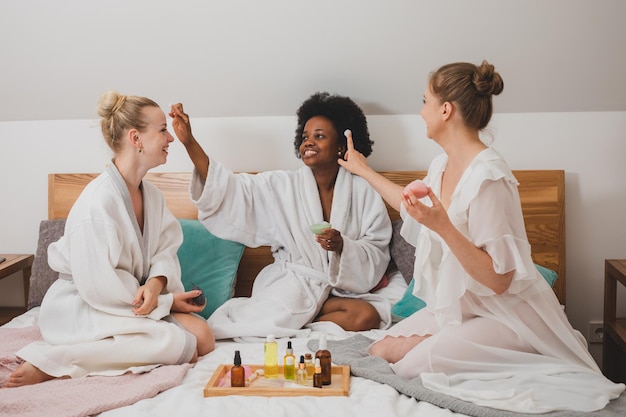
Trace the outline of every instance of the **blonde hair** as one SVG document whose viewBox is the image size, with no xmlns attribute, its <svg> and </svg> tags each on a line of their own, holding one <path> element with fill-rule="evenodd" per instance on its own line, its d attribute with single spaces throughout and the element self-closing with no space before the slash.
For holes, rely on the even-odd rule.
<svg viewBox="0 0 626 417">
<path fill-rule="evenodd" d="M 493 112 L 492 95 L 499 95 L 503 89 L 503 81 L 500 75 L 495 70 L 494 66 L 484 60 L 479 67 L 470 63 L 461 62 L 444 65 L 430 75 L 429 84 L 432 93 L 442 102 L 448 102 L 455 103 L 463 117 L 465 124 L 469 127 L 481 130 L 486 127 L 490 120 Z"/>
<path fill-rule="evenodd" d="M 145 97 L 120 95 L 117 91 L 112 90 L 106 92 L 100 97 L 97 107 L 98 114 L 101 118 L 100 123 L 101 129 L 105 140 L 111 149 L 116 153 L 120 151 L 122 146 L 121 138 L 126 131 L 133 128 L 143 132 L 147 126 L 147 122 L 142 111 L 144 107 L 159 107 L 157 103 L 150 99 Z"/>
</svg>

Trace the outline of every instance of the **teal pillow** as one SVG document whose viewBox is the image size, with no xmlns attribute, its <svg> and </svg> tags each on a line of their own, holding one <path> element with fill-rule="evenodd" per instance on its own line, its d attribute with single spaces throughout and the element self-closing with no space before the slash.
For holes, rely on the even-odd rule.
<svg viewBox="0 0 626 417">
<path fill-rule="evenodd" d="M 200 315 L 207 318 L 220 306 L 233 296 L 237 270 L 245 247 L 243 244 L 218 238 L 209 232 L 198 220 L 184 219 L 178 219 L 182 227 L 184 239 L 178 251 L 178 255 L 181 267 L 183 285 L 188 292 L 195 285 L 199 286 L 206 297 L 207 303 Z"/>
<path fill-rule="evenodd" d="M 549 269 L 537 264 L 535 264 L 535 266 L 549 285 L 553 287 L 556 280 L 558 276 L 556 272 L 550 269 Z"/>
<path fill-rule="evenodd" d="M 411 280 L 402 298 L 398 302 L 394 304 L 391 310 L 392 316 L 394 321 L 398 321 L 407 317 L 426 306 L 426 303 L 421 299 L 413 295 L 414 283 L 414 279 Z"/>
<path fill-rule="evenodd" d="M 394 320 L 398 321 L 407 317 L 426 306 L 425 302 L 419 298 L 413 295 L 414 279 L 412 279 L 409 284 L 402 298 L 393 306 L 391 310 Z M 554 271 L 539 265 L 535 264 L 536 268 L 547 282 L 552 287 L 557 278 L 557 273 Z"/>
</svg>

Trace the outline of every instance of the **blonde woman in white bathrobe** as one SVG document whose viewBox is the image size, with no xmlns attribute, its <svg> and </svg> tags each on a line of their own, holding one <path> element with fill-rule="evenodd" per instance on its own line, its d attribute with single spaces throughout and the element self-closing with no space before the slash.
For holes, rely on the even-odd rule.
<svg viewBox="0 0 626 417">
<path fill-rule="evenodd" d="M 387 335 L 370 346 L 370 354 L 386 359 L 395 373 L 406 379 L 419 378 L 425 387 L 476 404 L 503 410 L 533 414 L 559 410 L 588 411 L 600 409 L 623 392 L 624 384 L 615 384 L 603 376 L 587 349 L 585 338 L 569 324 L 553 291 L 534 267 L 524 224 L 516 180 L 502 157 L 481 141 L 479 133 L 489 122 L 492 112 L 492 95 L 502 92 L 504 82 L 492 65 L 485 61 L 480 65 L 457 63 L 445 65 L 432 74 L 425 92 L 421 114 L 427 126 L 427 136 L 440 145 L 445 152 L 433 160 L 424 181 L 429 188 L 427 196 L 418 195 L 389 182 L 367 166 L 366 159 L 350 146 L 343 166 L 372 183 L 391 206 L 399 210 L 404 221 L 401 232 L 404 238 L 416 247 L 414 294 L 424 300 L 427 306 L 390 328 Z"/>
<path fill-rule="evenodd" d="M 231 299 L 215 311 L 208 321 L 217 338 L 263 338 L 269 334 L 285 337 L 307 334 L 311 330 L 302 328 L 313 321 L 334 323 L 346 330 L 367 330 L 387 327 L 391 321 L 390 304 L 383 296 L 369 293 L 383 278 L 390 259 L 388 247 L 391 236 L 391 224 L 384 203 L 378 194 L 363 180 L 339 167 L 338 162 L 346 151 L 345 129 L 352 129 L 356 146 L 366 155 L 370 155 L 371 147 L 366 119 L 361 109 L 350 98 L 319 92 L 304 102 L 298 111 L 298 124 L 294 146 L 297 157 L 306 165 L 295 171 L 270 171 L 258 174 L 235 174 L 207 155 L 192 135 L 188 117 L 179 103 L 172 107 L 173 126 L 178 138 L 185 146 L 195 166 L 190 190 L 192 199 L 199 209 L 199 220 L 215 235 L 254 247 L 270 245 L 275 261 L 262 270 L 255 280 L 251 296 Z M 316 237 L 309 226 L 328 221 L 332 226 Z"/>
<path fill-rule="evenodd" d="M 63 237 L 49 247 L 48 258 L 51 268 L 59 272 L 59 278 L 50 288 L 43 299 L 39 319 L 39 325 L 44 341 L 30 344 L 17 352 L 17 356 L 26 361 L 9 377 L 6 387 L 14 387 L 41 382 L 58 377 L 76 378 L 91 375 L 118 375 L 128 372 L 144 372 L 162 364 L 178 364 L 190 362 L 210 352 L 214 346 L 214 338 L 205 320 L 191 313 L 201 311 L 203 307 L 192 300 L 200 295 L 199 291 L 184 292 L 177 252 L 183 238 L 181 226 L 169 210 L 160 191 L 142 178 L 148 170 L 166 162 L 169 144 L 174 140 L 167 128 L 165 114 L 154 101 L 142 97 L 121 95 L 112 91 L 104 94 L 97 105 L 104 137 L 114 153 L 114 158 L 103 173 L 86 186 L 69 213 Z"/>
</svg>

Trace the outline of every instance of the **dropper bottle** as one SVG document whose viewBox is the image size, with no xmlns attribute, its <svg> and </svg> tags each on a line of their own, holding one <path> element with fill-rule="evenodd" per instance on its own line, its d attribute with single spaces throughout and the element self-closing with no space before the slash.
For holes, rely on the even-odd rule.
<svg viewBox="0 0 626 417">
<path fill-rule="evenodd" d="M 291 341 L 288 341 L 286 352 L 284 356 L 284 378 L 287 380 L 295 380 L 295 355 L 293 354 L 292 343 Z"/>
<path fill-rule="evenodd" d="M 298 363 L 298 367 L 296 375 L 296 382 L 301 385 L 306 386 L 308 382 L 308 375 L 305 362 L 304 355 L 300 355 L 300 362 Z"/>
<path fill-rule="evenodd" d="M 321 388 L 323 387 L 322 376 L 322 370 L 319 357 L 318 359 L 317 357 L 315 360 L 315 371 L 313 377 L 313 386 L 317 388 Z"/>
</svg>

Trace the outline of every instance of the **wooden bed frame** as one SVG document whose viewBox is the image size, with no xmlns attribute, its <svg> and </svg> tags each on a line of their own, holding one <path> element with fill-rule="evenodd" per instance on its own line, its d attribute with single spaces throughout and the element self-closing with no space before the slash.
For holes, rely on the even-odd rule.
<svg viewBox="0 0 626 417">
<path fill-rule="evenodd" d="M 561 304 L 565 306 L 566 298 L 565 249 L 565 217 L 564 170 L 518 170 L 513 172 L 520 183 L 519 189 L 528 238 L 531 245 L 534 262 L 557 272 L 558 278 L 554 286 L 554 290 Z M 74 202 L 87 183 L 98 175 L 94 173 L 80 174 L 60 174 L 49 174 L 48 180 L 49 184 L 48 219 L 65 219 Z M 197 219 L 197 210 L 190 200 L 188 189 L 191 176 L 191 172 L 177 172 L 173 173 L 149 173 L 146 178 L 162 191 L 172 212 L 177 218 Z M 259 271 L 273 260 L 268 247 L 245 249 L 238 271 L 235 296 L 250 296 L 253 282 Z M 402 186 L 415 179 L 424 177 L 426 171 L 389 171 L 380 173 Z M 393 221 L 399 217 L 396 211 L 388 207 L 390 217 Z"/>
</svg>

